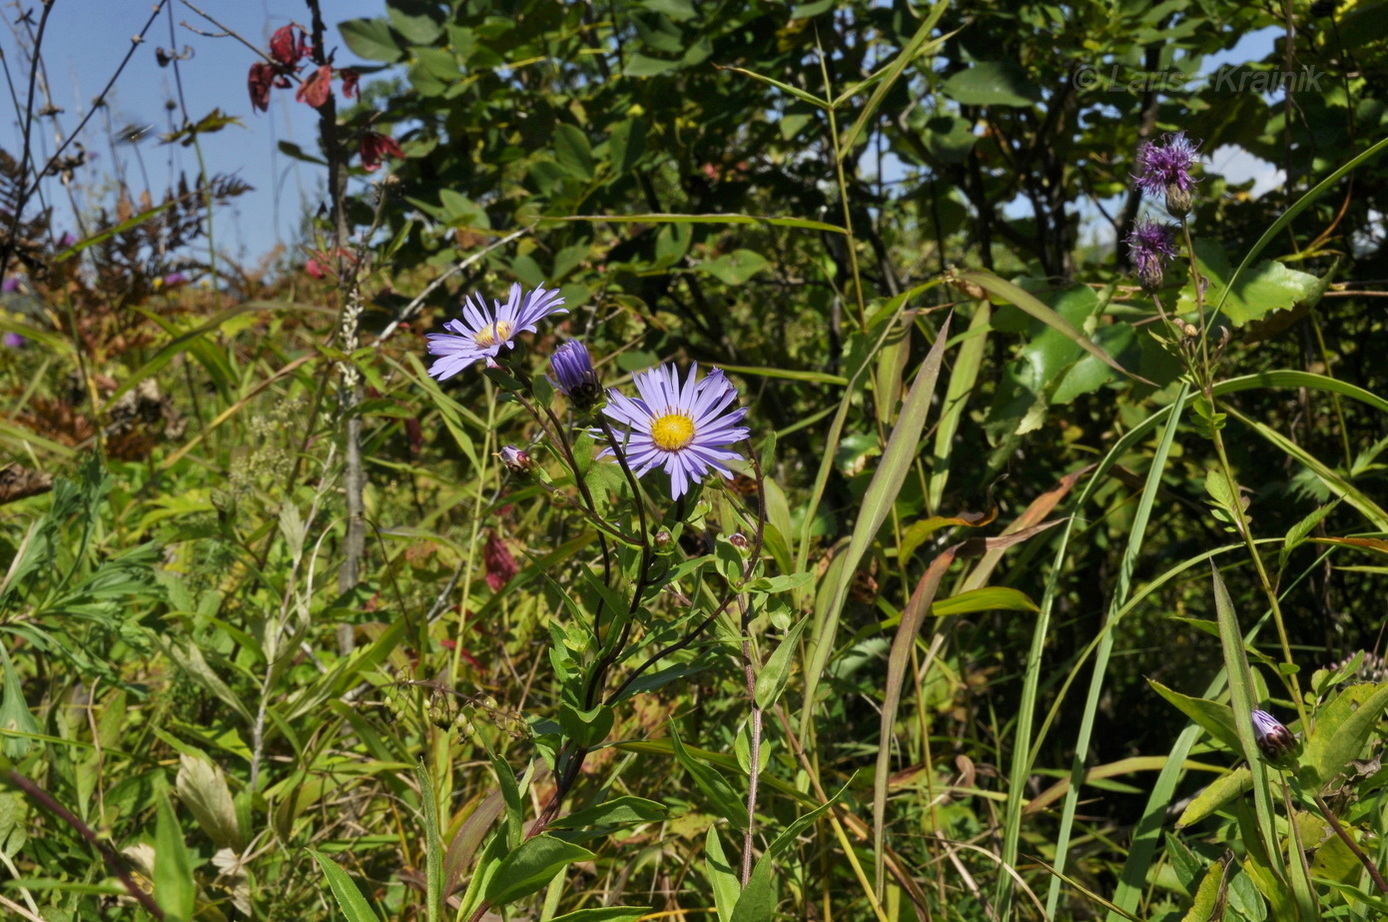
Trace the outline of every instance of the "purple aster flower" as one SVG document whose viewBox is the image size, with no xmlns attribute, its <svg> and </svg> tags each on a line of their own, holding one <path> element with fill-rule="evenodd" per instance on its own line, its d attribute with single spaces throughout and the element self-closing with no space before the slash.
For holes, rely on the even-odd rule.
<svg viewBox="0 0 1388 922">
<path fill-rule="evenodd" d="M 551 314 L 568 313 L 562 307 L 563 299 L 557 290 L 536 289 L 523 295 L 520 284 L 512 285 L 507 303 L 495 301 L 493 309 L 489 310 L 480 296 L 474 294 L 470 300 L 464 299 L 463 320 L 450 320 L 443 325 L 447 333 L 428 334 L 430 355 L 440 356 L 429 369 L 428 374 L 441 380 L 452 377 L 479 360 L 495 358 L 503 348 L 512 349 L 514 337 L 522 332 L 535 332 L 538 321 Z"/>
<path fill-rule="evenodd" d="M 559 346 L 549 360 L 555 376 L 552 383 L 569 398 L 578 410 L 590 409 L 601 398 L 602 388 L 597 375 L 593 368 L 589 352 L 583 344 L 574 339 Z"/>
<path fill-rule="evenodd" d="M 1134 222 L 1132 231 L 1126 239 L 1132 264 L 1136 268 L 1139 279 L 1145 291 L 1152 294 L 1162 286 L 1163 264 L 1178 254 L 1174 241 L 1174 227 L 1147 219 L 1140 219 Z"/>
<path fill-rule="evenodd" d="M 1158 142 L 1145 142 L 1139 147 L 1137 155 L 1138 174 L 1133 177 L 1139 189 L 1145 193 L 1153 196 L 1165 194 L 1167 209 L 1173 217 L 1182 218 L 1190 211 L 1196 181 L 1189 172 L 1199 161 L 1197 150 L 1199 145 L 1188 140 L 1183 130 L 1163 136 Z"/>
<path fill-rule="evenodd" d="M 4 279 L 0 286 L 0 292 L 7 294 L 16 292 L 20 286 L 20 282 L 19 278 L 15 276 L 11 276 Z"/>
<path fill-rule="evenodd" d="M 26 346 L 27 340 L 23 335 L 8 331 L 3 334 L 3 345 L 8 348 L 22 348 Z"/>
<path fill-rule="evenodd" d="M 699 380 L 696 365 L 691 365 L 687 379 L 682 386 L 675 365 L 667 364 L 635 375 L 633 380 L 641 397 L 633 400 L 611 389 L 604 414 L 628 429 L 624 449 L 635 474 L 641 475 L 658 466 L 663 466 L 671 481 L 671 496 L 677 499 L 712 469 L 730 478 L 734 475 L 724 462 L 743 458 L 728 447 L 748 437 L 749 428 L 736 426 L 748 412 L 743 407 L 726 412 L 739 393 L 718 368 Z"/>
<path fill-rule="evenodd" d="M 504 465 L 514 473 L 530 473 L 535 467 L 535 462 L 528 452 L 513 445 L 507 445 L 501 449 L 499 455 Z"/>
<path fill-rule="evenodd" d="M 1251 715 L 1257 745 L 1262 753 L 1270 760 L 1275 762 L 1292 753 L 1296 749 L 1297 743 L 1296 738 L 1287 727 L 1266 711 L 1255 709 Z"/>
</svg>

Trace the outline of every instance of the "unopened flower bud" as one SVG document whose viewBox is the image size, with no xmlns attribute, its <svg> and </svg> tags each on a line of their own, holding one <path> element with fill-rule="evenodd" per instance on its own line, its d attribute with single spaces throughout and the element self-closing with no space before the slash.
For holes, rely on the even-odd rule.
<svg viewBox="0 0 1388 922">
<path fill-rule="evenodd" d="M 668 547 L 673 541 L 671 533 L 667 530 L 662 529 L 655 534 L 654 539 L 654 543 L 656 547 L 662 549 Z"/>
<path fill-rule="evenodd" d="M 575 408 L 580 411 L 591 409 L 603 396 L 602 386 L 593 367 L 589 351 L 577 340 L 571 340 L 558 347 L 551 358 L 550 363 L 555 376 L 553 382 L 557 388 L 568 397 Z"/>
<path fill-rule="evenodd" d="M 515 446 L 508 445 L 502 448 L 499 454 L 503 464 L 511 471 L 519 474 L 530 473 L 535 468 L 535 463 L 531 456 L 526 451 Z"/>
<path fill-rule="evenodd" d="M 749 542 L 747 538 L 740 533 L 734 533 L 729 536 L 729 543 L 739 550 L 747 550 L 749 546 Z"/>
<path fill-rule="evenodd" d="M 1293 753 L 1297 747 L 1296 738 L 1287 727 L 1266 711 L 1254 709 L 1251 716 L 1257 745 L 1263 755 L 1271 761 L 1276 762 Z"/>
<path fill-rule="evenodd" d="M 1180 184 L 1173 183 L 1166 186 L 1166 208 L 1169 214 L 1178 219 L 1182 218 L 1190 212 L 1193 202 L 1193 194 L 1191 188 L 1182 188 Z"/>
<path fill-rule="evenodd" d="M 1199 330 L 1193 323 L 1185 322 L 1182 326 L 1182 333 L 1185 338 L 1190 339 L 1195 339 L 1199 334 Z"/>
</svg>

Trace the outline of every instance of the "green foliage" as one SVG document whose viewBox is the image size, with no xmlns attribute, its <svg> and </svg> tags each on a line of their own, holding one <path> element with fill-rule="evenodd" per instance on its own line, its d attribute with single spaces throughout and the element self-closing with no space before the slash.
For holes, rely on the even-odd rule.
<svg viewBox="0 0 1388 922">
<path fill-rule="evenodd" d="M 211 217 L 217 184 L 134 208 L 129 195 L 85 238 L 66 244 L 27 203 L 24 159 L 0 157 L 0 204 L 17 218 L 0 238 L 0 263 L 25 267 L 0 323 L 27 343 L 0 351 L 0 384 L 11 398 L 0 436 L 12 465 L 0 473 L 0 731 L 8 788 L 0 796 L 5 898 L 39 919 L 136 918 L 132 884 L 175 919 L 533 918 L 577 922 L 713 911 L 722 922 L 828 915 L 856 919 L 1371 918 L 1387 910 L 1370 869 L 1386 836 L 1381 602 L 1388 515 L 1382 506 L 1387 327 L 1373 305 L 1388 264 L 1378 219 L 1388 208 L 1379 1 L 1284 15 L 1244 4 L 746 3 L 383 0 L 381 15 L 339 24 L 343 45 L 372 63 L 360 101 L 329 114 L 318 150 L 283 143 L 282 151 L 353 182 L 308 231 L 323 278 L 255 277 L 172 293 L 156 282 Z M 664 472 L 626 467 L 601 414 L 544 377 L 563 340 L 584 341 L 603 385 L 631 396 L 630 375 L 664 362 L 725 370 L 751 433 L 730 468 L 672 499 Z M 1179 128 L 1202 145 L 1195 199 L 1155 293 L 1135 282 L 1126 234 L 1162 204 L 1132 190 L 1138 144 Z M 566 306 L 495 358 L 441 382 L 429 375 L 425 339 L 474 295 L 488 307 L 513 284 L 559 288 Z M 1214 170 L 1231 145 L 1285 171 L 1283 186 L 1261 196 Z M 1252 709 L 1281 713 L 1300 748 L 1282 762 L 1261 754 Z M 1265 59 L 1192 79 L 1244 35 L 1277 27 Z M 1240 89 L 1290 59 L 1327 69 L 1313 88 Z M 349 165 L 367 131 L 400 141 L 385 181 Z M 235 120 L 230 99 L 167 138 L 196 145 Z"/>
</svg>

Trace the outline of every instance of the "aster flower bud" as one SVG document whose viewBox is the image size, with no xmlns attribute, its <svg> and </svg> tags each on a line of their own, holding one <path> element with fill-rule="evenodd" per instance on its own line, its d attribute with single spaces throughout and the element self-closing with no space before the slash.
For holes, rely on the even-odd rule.
<svg viewBox="0 0 1388 922">
<path fill-rule="evenodd" d="M 1126 240 L 1131 261 L 1137 272 L 1140 283 L 1148 294 L 1154 293 L 1162 287 L 1164 263 L 1177 255 L 1172 226 L 1143 219 L 1135 222 L 1132 231 Z"/>
<path fill-rule="evenodd" d="M 499 454 L 503 464 L 514 473 L 525 474 L 532 472 L 536 463 L 526 451 L 515 446 L 507 445 L 501 449 Z"/>
<path fill-rule="evenodd" d="M 556 388 L 568 397 L 576 409 L 583 411 L 590 409 L 602 398 L 603 390 L 599 379 L 593 368 L 590 354 L 584 345 L 576 339 L 560 345 L 551 357 L 550 364 L 555 376 L 552 380 Z"/>
<path fill-rule="evenodd" d="M 1190 212 L 1193 202 L 1193 195 L 1191 190 L 1182 188 L 1178 185 L 1173 183 L 1166 186 L 1166 206 L 1168 213 L 1177 218 L 1181 218 Z"/>
<path fill-rule="evenodd" d="M 1257 746 L 1266 758 L 1273 762 L 1277 762 L 1292 754 L 1297 749 L 1297 740 L 1288 728 L 1266 711 L 1255 709 L 1251 715 Z"/>
<path fill-rule="evenodd" d="M 746 536 L 740 533 L 734 533 L 729 536 L 729 543 L 739 550 L 747 550 L 750 544 Z"/>
<path fill-rule="evenodd" d="M 654 539 L 654 543 L 657 548 L 663 549 L 667 547 L 672 543 L 673 539 L 671 534 L 668 530 L 662 529 L 655 534 Z"/>
</svg>

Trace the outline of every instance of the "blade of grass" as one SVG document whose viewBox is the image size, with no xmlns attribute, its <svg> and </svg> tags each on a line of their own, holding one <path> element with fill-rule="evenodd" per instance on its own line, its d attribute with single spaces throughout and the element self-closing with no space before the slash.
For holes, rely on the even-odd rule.
<svg viewBox="0 0 1388 922">
<path fill-rule="evenodd" d="M 1055 871 L 1048 889 L 1046 911 L 1048 916 L 1054 917 L 1058 905 L 1078 799 L 1084 782 L 1085 764 L 1113 645 L 1113 631 L 1104 630 L 1095 655 L 1095 662 L 1076 740 L 1070 774 L 1070 787 L 1065 796 L 1056 842 L 1054 862 Z M 1121 560 L 1117 582 L 1105 618 L 1106 625 L 1115 620 L 1130 591 L 1132 575 L 1143 547 L 1147 528 L 1181 419 L 1181 414 L 1190 390 L 1189 383 L 1181 385 L 1150 464 L 1148 474 L 1132 520 Z"/>
<path fill-rule="evenodd" d="M 824 673 L 835 645 L 839 617 L 851 586 L 856 568 L 889 515 L 898 494 L 914 462 L 942 363 L 950 322 L 947 317 L 934 345 L 923 362 L 903 403 L 900 414 L 884 449 L 879 466 L 864 494 L 860 515 L 846 548 L 840 578 L 833 587 L 830 604 L 807 639 L 804 700 L 801 727 L 802 745 L 811 726 L 819 677 Z"/>
</svg>

